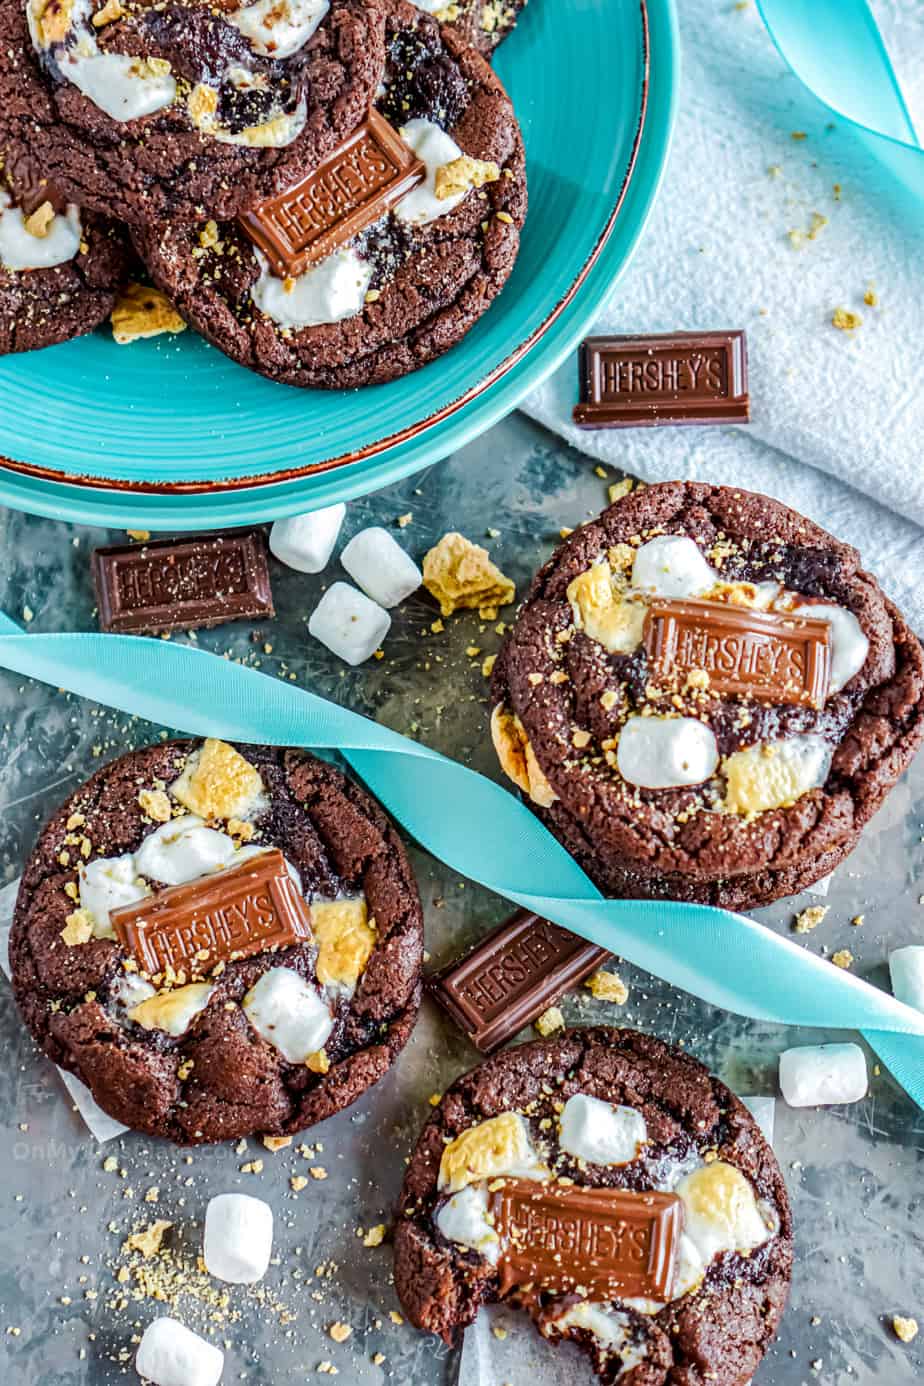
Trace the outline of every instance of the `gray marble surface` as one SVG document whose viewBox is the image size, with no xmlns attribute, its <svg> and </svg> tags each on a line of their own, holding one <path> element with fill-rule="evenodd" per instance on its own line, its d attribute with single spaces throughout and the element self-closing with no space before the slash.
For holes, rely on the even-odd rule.
<svg viewBox="0 0 924 1386">
<path fill-rule="evenodd" d="M 87 1134 L 49 1063 L 37 1054 L 19 1021 L 8 986 L 0 981 L 0 1034 L 6 1059 L 0 1071 L 0 1157 L 5 1195 L 0 1203 L 0 1340 L 7 1360 L 3 1379 L 32 1386 L 94 1386 L 133 1377 L 133 1337 L 159 1312 L 174 1312 L 227 1346 L 225 1381 L 283 1384 L 326 1379 L 326 1362 L 348 1383 L 451 1383 L 457 1377 L 459 1356 L 390 1318 L 397 1309 L 387 1244 L 367 1249 L 357 1231 L 388 1220 L 408 1154 L 434 1094 L 476 1059 L 473 1049 L 428 1002 L 408 1050 L 390 1076 L 352 1108 L 305 1136 L 314 1154 L 221 1146 L 187 1153 L 131 1134 L 102 1147 Z M 794 1201 L 798 1254 L 792 1298 L 778 1341 L 755 1376 L 759 1386 L 864 1386 L 875 1381 L 900 1386 L 922 1380 L 924 1336 L 904 1347 L 888 1327 L 893 1313 L 924 1316 L 920 1190 L 924 1119 L 884 1072 L 873 1075 L 869 1098 L 853 1107 L 794 1111 L 777 1102 L 775 1145 Z M 278 618 L 258 633 L 242 623 L 199 635 L 200 644 L 309 686 L 494 776 L 498 774 L 486 736 L 486 684 L 479 665 L 500 641 L 473 613 L 454 617 L 439 637 L 428 634 L 435 612 L 423 593 L 397 610 L 384 659 L 354 671 L 341 665 L 307 635 L 306 622 L 323 584 L 338 575 L 336 561 L 320 579 L 273 567 Z M 560 527 L 578 524 L 606 504 L 606 484 L 590 463 L 520 417 L 512 417 L 452 459 L 349 509 L 344 538 L 370 522 L 389 523 L 410 510 L 414 520 L 399 536 L 418 558 L 446 529 L 457 528 L 488 545 L 522 592 L 534 567 L 551 552 Z M 0 883 L 16 878 L 45 816 L 101 762 L 163 730 L 0 673 Z M 816 953 L 850 947 L 858 974 L 884 985 L 887 950 L 922 936 L 924 767 L 919 761 L 831 885 L 827 919 L 803 941 Z M 584 994 L 563 1000 L 568 1021 L 619 1020 L 685 1045 L 740 1093 L 774 1094 L 777 1055 L 790 1044 L 836 1037 L 757 1024 L 712 1008 L 624 965 L 631 998 L 619 1011 Z M 94 547 L 122 536 L 0 511 L 0 606 L 17 619 L 29 607 L 35 631 L 95 628 L 89 556 Z M 210 1195 L 237 1188 L 268 1198 L 277 1213 L 276 1258 L 261 1291 L 234 1290 L 218 1301 L 195 1269 L 201 1218 Z M 435 964 L 448 959 L 508 912 L 505 903 L 414 850 L 426 912 L 427 947 Z M 120 1284 L 115 1275 L 126 1235 L 156 1217 L 172 1221 L 173 1272 Z M 819 897 L 803 897 L 760 912 L 767 925 L 788 932 L 795 910 Z M 570 1358 L 548 1376 L 583 1386 L 582 1368 Z M 289 1182 L 312 1166 L 328 1174 L 295 1192 Z M 351 1325 L 351 1337 L 337 1344 L 327 1332 L 336 1320 Z M 537 1381 L 525 1360 L 511 1386 Z M 261 1157 L 262 1172 L 244 1174 L 239 1167 Z M 631 471 L 631 434 L 623 458 Z"/>
</svg>

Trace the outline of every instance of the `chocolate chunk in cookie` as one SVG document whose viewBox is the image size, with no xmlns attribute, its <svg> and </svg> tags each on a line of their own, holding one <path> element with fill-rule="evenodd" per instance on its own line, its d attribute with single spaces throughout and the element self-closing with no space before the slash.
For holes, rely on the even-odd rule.
<svg viewBox="0 0 924 1386">
<path fill-rule="evenodd" d="M 538 574 L 494 667 L 492 733 L 501 764 L 541 817 L 607 894 L 625 897 L 682 899 L 747 909 L 802 889 L 832 870 L 853 849 L 858 835 L 907 765 L 924 736 L 924 658 L 920 644 L 851 548 L 775 500 L 738 490 L 678 481 L 637 490 L 572 535 Z"/>
<path fill-rule="evenodd" d="M 378 804 L 336 770 L 303 752 L 207 741 L 166 743 L 129 754 L 102 769 L 67 801 L 46 826 L 23 875 L 9 947 L 15 995 L 27 1025 L 47 1055 L 85 1081 L 104 1110 L 132 1127 L 186 1144 L 299 1131 L 348 1105 L 387 1071 L 411 1033 L 419 1005 L 423 923 L 416 885 L 400 839 Z"/>
<path fill-rule="evenodd" d="M 587 1353 L 601 1380 L 632 1386 L 668 1386 L 679 1363 L 697 1362 L 697 1379 L 719 1386 L 745 1386 L 774 1337 L 788 1294 L 792 1264 L 792 1227 L 789 1200 L 777 1161 L 752 1117 L 734 1095 L 691 1056 L 648 1035 L 603 1027 L 569 1030 L 557 1037 L 517 1046 L 483 1063 L 449 1087 L 422 1132 L 405 1176 L 395 1234 L 395 1286 L 412 1323 L 453 1343 L 482 1306 L 500 1299 L 526 1312 L 549 1343 L 572 1339 Z"/>
</svg>

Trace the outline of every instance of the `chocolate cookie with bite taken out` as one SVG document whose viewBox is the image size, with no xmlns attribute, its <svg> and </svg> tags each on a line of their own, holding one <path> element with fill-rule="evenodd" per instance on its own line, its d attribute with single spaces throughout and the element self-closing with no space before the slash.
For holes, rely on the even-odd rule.
<svg viewBox="0 0 924 1386">
<path fill-rule="evenodd" d="M 127 754 L 101 770 L 66 802 L 45 827 L 23 874 L 11 935 L 10 954 L 15 996 L 28 1027 L 49 1058 L 82 1078 L 105 1111 L 131 1127 L 187 1144 L 299 1131 L 348 1105 L 387 1072 L 412 1030 L 421 996 L 422 920 L 417 888 L 400 839 L 378 804 L 333 767 L 302 752 L 206 741 L 165 743 Z"/>
<path fill-rule="evenodd" d="M 924 658 L 920 643 L 851 548 L 776 500 L 735 489 L 677 481 L 640 488 L 573 533 L 539 572 L 494 665 L 492 733 L 501 764 L 537 812 L 605 893 L 621 897 L 681 899 L 745 910 L 803 889 L 831 871 L 854 847 L 857 837 L 906 767 L 924 736 Z"/>
<path fill-rule="evenodd" d="M 500 1300 L 526 1312 L 549 1343 L 572 1339 L 588 1354 L 601 1381 L 626 1386 L 667 1386 L 681 1382 L 745 1386 L 775 1335 L 788 1295 L 793 1255 L 790 1204 L 777 1160 L 750 1114 L 732 1093 L 691 1056 L 648 1035 L 602 1027 L 568 1030 L 553 1038 L 513 1047 L 481 1064 L 450 1087 L 422 1131 L 405 1176 L 394 1240 L 396 1289 L 413 1324 L 454 1343 L 482 1305 Z M 696 1363 L 695 1375 L 678 1364 Z"/>
</svg>

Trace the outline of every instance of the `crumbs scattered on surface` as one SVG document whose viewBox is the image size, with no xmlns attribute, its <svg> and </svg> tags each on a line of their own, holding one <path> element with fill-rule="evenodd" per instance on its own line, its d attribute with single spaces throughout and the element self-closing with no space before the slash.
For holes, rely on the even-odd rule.
<svg viewBox="0 0 924 1386">
<path fill-rule="evenodd" d="M 862 324 L 863 318 L 858 314 L 842 307 L 836 307 L 833 312 L 831 322 L 834 327 L 843 331 L 853 331 Z"/>
<path fill-rule="evenodd" d="M 837 967 L 843 970 L 849 970 L 854 961 L 854 955 L 847 949 L 841 949 L 834 953 L 831 958 L 832 963 Z"/>
<path fill-rule="evenodd" d="M 893 1331 L 898 1339 L 904 1343 L 911 1343 L 918 1334 L 919 1326 L 916 1318 L 893 1315 L 891 1322 Z"/>
<path fill-rule="evenodd" d="M 617 1005 L 623 1005 L 629 997 L 628 987 L 616 973 L 604 970 L 598 970 L 586 981 L 585 985 L 596 999 L 611 1002 Z"/>
<path fill-rule="evenodd" d="M 830 907 L 817 905 L 804 909 L 794 917 L 793 926 L 794 931 L 798 933 L 806 933 L 816 928 L 824 919 L 829 911 Z"/>
</svg>

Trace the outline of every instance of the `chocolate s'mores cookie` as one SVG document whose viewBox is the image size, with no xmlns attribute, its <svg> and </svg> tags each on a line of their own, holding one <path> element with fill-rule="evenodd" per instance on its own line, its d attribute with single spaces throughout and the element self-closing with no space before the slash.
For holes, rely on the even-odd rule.
<svg viewBox="0 0 924 1386">
<path fill-rule="evenodd" d="M 208 741 L 167 743 L 128 754 L 102 769 L 61 807 L 44 829 L 22 877 L 9 951 L 15 995 L 26 1023 L 47 1056 L 84 1080 L 103 1109 L 129 1126 L 185 1144 L 299 1131 L 348 1105 L 386 1072 L 411 1033 L 419 1005 L 423 923 L 416 885 L 398 834 L 374 800 L 335 769 L 303 752 Z"/>
<path fill-rule="evenodd" d="M 517 1046 L 484 1062 L 451 1086 L 424 1127 L 407 1169 L 395 1231 L 395 1285 L 411 1322 L 452 1344 L 483 1305 L 500 1300 L 525 1311 L 550 1344 L 572 1339 L 587 1353 L 601 1381 L 632 1386 L 665 1386 L 679 1380 L 678 1363 L 697 1363 L 697 1371 L 681 1379 L 719 1386 L 745 1386 L 773 1338 L 786 1302 L 792 1268 L 792 1224 L 788 1197 L 777 1160 L 750 1114 L 732 1093 L 691 1056 L 649 1035 L 603 1027 L 568 1030 L 558 1037 Z"/>
<path fill-rule="evenodd" d="M 625 897 L 682 899 L 747 909 L 800 890 L 830 872 L 853 849 L 859 833 L 906 767 L 924 735 L 924 660 L 920 643 L 851 548 L 776 500 L 739 490 L 680 482 L 649 486 L 633 493 L 572 534 L 539 573 L 495 663 L 492 733 L 501 764 L 538 813 L 606 894 Z"/>
<path fill-rule="evenodd" d="M 168 222 L 136 233 L 136 244 L 153 278 L 187 321 L 228 356 L 276 381 L 306 387 L 347 388 L 390 380 L 420 367 L 449 349 L 465 334 L 503 288 L 516 259 L 527 200 L 523 143 L 510 101 L 485 60 L 454 33 L 405 0 L 393 0 L 386 27 L 387 57 L 374 109 L 319 167 L 278 195 L 251 208 L 235 222 L 211 220 L 196 227 Z"/>
<path fill-rule="evenodd" d="M 30 350 L 63 342 L 90 332 L 109 316 L 133 255 L 122 229 L 109 220 L 66 201 L 57 189 L 45 179 L 26 186 L 13 180 L 7 167 L 0 179 L 0 354 Z"/>
<path fill-rule="evenodd" d="M 446 0 L 414 0 L 418 7 L 432 14 L 448 27 L 453 29 L 468 43 L 490 58 L 498 45 L 512 33 L 520 13 L 527 0 L 451 0 L 447 5 Z"/>
<path fill-rule="evenodd" d="M 360 120 L 374 93 L 382 68 L 384 13 L 375 0 L 255 0 L 209 5 L 183 0 L 151 5 L 140 0 L 0 0 L 0 135 L 16 175 L 25 165 L 51 179 L 69 201 L 131 223 L 230 215 L 277 191 L 315 166 Z"/>
</svg>

